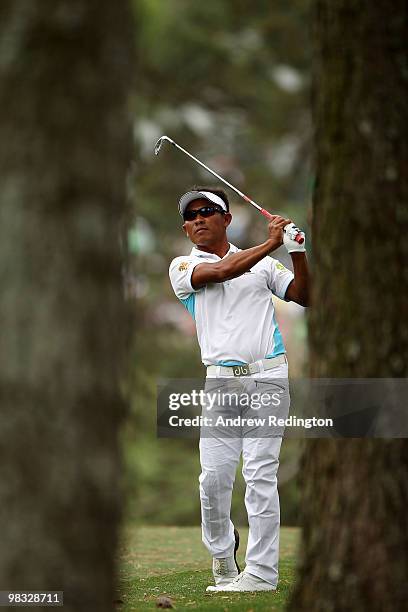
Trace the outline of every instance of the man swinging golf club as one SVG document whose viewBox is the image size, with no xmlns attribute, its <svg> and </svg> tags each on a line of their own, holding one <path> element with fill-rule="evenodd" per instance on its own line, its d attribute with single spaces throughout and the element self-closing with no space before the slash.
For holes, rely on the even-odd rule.
<svg viewBox="0 0 408 612">
<path fill-rule="evenodd" d="M 195 319 L 202 360 L 207 369 L 207 381 L 214 385 L 236 383 L 252 394 L 261 386 L 266 389 L 272 388 L 278 379 L 286 382 L 279 387 L 283 394 L 284 411 L 289 409 L 288 368 L 284 344 L 275 319 L 272 295 L 307 307 L 309 280 L 304 235 L 290 220 L 271 214 L 265 241 L 249 249 L 241 250 L 228 242 L 226 230 L 232 219 L 226 194 L 222 189 L 198 188 L 185 193 L 179 200 L 179 212 L 183 219 L 183 230 L 194 245 L 190 255 L 177 257 L 170 264 L 169 275 L 175 294 Z M 209 586 L 206 591 L 276 591 L 278 576 L 279 534 L 280 514 L 276 479 L 282 435 L 260 436 L 253 428 L 236 437 L 201 433 L 200 448 L 201 474 L 199 478 L 203 541 L 213 558 L 214 586 Z M 245 501 L 248 515 L 249 531 L 245 570 L 239 574 L 236 563 L 237 533 L 230 518 L 231 498 L 235 474 L 241 453 L 243 457 L 243 473 L 246 483 Z M 292 257 L 294 274 L 269 255 L 283 243 Z M 272 409 L 266 406 L 264 414 Z"/>
</svg>

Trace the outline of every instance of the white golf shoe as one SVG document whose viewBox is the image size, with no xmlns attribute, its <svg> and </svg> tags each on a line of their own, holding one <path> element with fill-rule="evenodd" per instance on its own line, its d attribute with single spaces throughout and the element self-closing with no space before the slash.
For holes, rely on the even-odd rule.
<svg viewBox="0 0 408 612">
<path fill-rule="evenodd" d="M 213 558 L 213 573 L 215 584 L 215 586 L 208 586 L 206 590 L 208 592 L 214 592 L 220 589 L 219 587 L 228 585 L 238 576 L 240 569 L 236 558 L 236 554 L 239 547 L 240 538 L 238 530 L 234 529 L 235 546 L 234 547 L 234 555 L 229 557 L 219 559 L 217 558 Z"/>
<path fill-rule="evenodd" d="M 218 591 L 221 587 L 225 587 L 231 583 L 238 575 L 238 572 L 235 561 L 234 556 L 230 556 L 230 557 L 218 559 L 213 557 L 213 573 L 215 584 L 215 586 L 208 586 L 206 590 L 208 592 Z"/>
<path fill-rule="evenodd" d="M 276 591 L 276 587 L 264 580 L 244 571 L 234 578 L 230 584 L 217 586 L 215 589 L 216 591 L 231 592 L 245 592 L 268 591 Z"/>
</svg>

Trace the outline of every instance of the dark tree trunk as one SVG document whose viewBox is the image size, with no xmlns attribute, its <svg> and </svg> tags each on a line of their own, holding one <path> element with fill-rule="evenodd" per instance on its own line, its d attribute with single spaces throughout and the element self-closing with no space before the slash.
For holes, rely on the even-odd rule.
<svg viewBox="0 0 408 612">
<path fill-rule="evenodd" d="M 313 225 L 314 279 L 313 302 L 310 314 L 310 351 L 311 375 L 319 377 L 406 377 L 408 373 L 408 293 L 407 289 L 408 229 L 408 162 L 406 128 L 408 121 L 408 31 L 407 6 L 404 0 L 369 2 L 346 0 L 316 0 L 314 40 L 316 44 L 315 106 L 317 185 L 314 204 Z M 308 442 L 304 456 L 302 473 L 304 521 L 300 575 L 290 606 L 292 612 L 369 611 L 394 612 L 406 609 L 408 598 L 408 539 L 407 518 L 408 496 L 408 446 L 405 440 L 322 440 Z"/>
<path fill-rule="evenodd" d="M 0 10 L 0 142 L 0 175 L 1 221 L 0 225 L 1 307 L 0 389 L 2 404 L 0 430 L 1 475 L 0 484 L 1 545 L 0 550 L 0 589 L 65 590 L 65 611 L 112 611 L 114 594 L 114 558 L 120 508 L 118 431 L 126 411 L 118 388 L 126 350 L 127 317 L 123 299 L 118 225 L 126 207 L 125 181 L 130 152 L 128 97 L 131 74 L 132 40 L 131 15 L 127 1 L 116 3 L 106 0 L 2 0 Z"/>
</svg>

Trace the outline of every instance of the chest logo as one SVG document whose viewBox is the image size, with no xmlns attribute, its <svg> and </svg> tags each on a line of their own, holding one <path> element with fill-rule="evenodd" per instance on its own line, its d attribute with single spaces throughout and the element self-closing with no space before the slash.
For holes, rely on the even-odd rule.
<svg viewBox="0 0 408 612">
<path fill-rule="evenodd" d="M 189 262 L 181 262 L 178 269 L 181 272 L 187 270 L 189 266 Z"/>
</svg>

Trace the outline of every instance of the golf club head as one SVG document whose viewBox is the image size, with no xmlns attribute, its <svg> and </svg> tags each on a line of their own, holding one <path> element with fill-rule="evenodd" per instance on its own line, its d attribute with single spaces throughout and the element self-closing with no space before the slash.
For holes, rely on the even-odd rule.
<svg viewBox="0 0 408 612">
<path fill-rule="evenodd" d="M 168 137 L 164 135 L 163 136 L 159 138 L 155 146 L 154 151 L 154 152 L 156 156 L 158 155 L 160 151 L 164 141 L 167 141 L 173 144 L 173 141 Z"/>
</svg>

